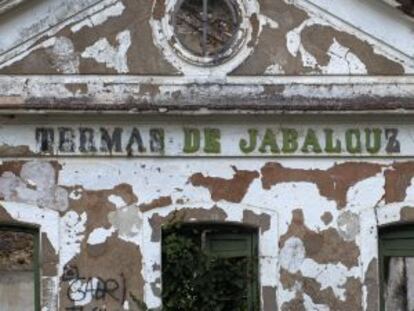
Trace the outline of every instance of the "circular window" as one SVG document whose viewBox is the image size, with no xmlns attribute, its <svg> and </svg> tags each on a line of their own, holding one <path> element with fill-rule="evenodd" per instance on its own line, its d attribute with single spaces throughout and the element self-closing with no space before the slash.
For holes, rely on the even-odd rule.
<svg viewBox="0 0 414 311">
<path fill-rule="evenodd" d="M 191 54 L 182 53 L 182 56 L 194 62 L 206 64 L 215 64 L 222 61 L 232 55 L 236 44 L 241 35 L 240 25 L 241 21 L 240 9 L 235 0 L 179 0 L 176 5 L 173 16 L 174 34 L 179 44 Z"/>
<path fill-rule="evenodd" d="M 216 77 L 221 78 L 238 67 L 254 50 L 261 31 L 261 27 L 259 19 L 260 13 L 260 6 L 257 0 L 154 0 L 151 23 L 155 43 L 162 52 L 166 60 L 183 74 L 199 78 L 204 77 Z"/>
</svg>

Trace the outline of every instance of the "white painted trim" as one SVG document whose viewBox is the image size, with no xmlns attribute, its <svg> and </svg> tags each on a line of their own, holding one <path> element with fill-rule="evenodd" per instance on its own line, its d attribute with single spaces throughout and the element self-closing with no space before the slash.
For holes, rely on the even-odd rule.
<svg viewBox="0 0 414 311">
<path fill-rule="evenodd" d="M 161 267 L 161 240 L 158 242 L 152 242 L 151 237 L 153 230 L 149 222 L 150 217 L 157 213 L 161 216 L 166 216 L 175 210 L 179 210 L 185 208 L 198 208 L 200 207 L 208 209 L 215 207 L 222 209 L 227 215 L 225 222 L 238 223 L 243 223 L 243 211 L 251 211 L 259 215 L 265 213 L 270 216 L 270 229 L 265 232 L 259 232 L 258 238 L 259 256 L 259 285 L 261 289 L 267 286 L 278 288 L 279 284 L 279 235 L 278 228 L 279 228 L 277 212 L 273 209 L 243 204 L 234 204 L 223 202 L 219 202 L 212 206 L 211 202 L 192 202 L 191 204 L 182 206 L 173 205 L 169 207 L 158 208 L 142 214 L 143 224 L 143 229 L 141 230 L 142 238 L 142 248 L 141 246 L 143 268 L 142 272 L 145 285 L 144 290 L 144 300 L 149 308 L 159 308 L 161 305 L 161 298 L 154 295 L 150 284 L 161 280 L 161 269 L 155 270 L 152 268 L 155 266 Z M 263 299 L 263 293 L 261 293 L 261 299 Z M 261 310 L 264 310 L 262 305 Z"/>
<path fill-rule="evenodd" d="M 114 5 L 120 1 L 118 0 L 96 0 L 93 4 L 81 11 L 74 15 L 56 24 L 52 24 L 50 28 L 44 29 L 37 34 L 31 37 L 26 39 L 20 43 L 3 52 L 4 53 L 0 52 L 0 68 L 8 65 L 8 61 L 12 59 L 15 60 L 15 58 L 22 58 L 26 56 L 32 52 L 37 46 L 32 47 L 38 40 L 44 36 L 49 36 L 51 37 L 65 27 L 71 24 L 79 22 Z"/>
<path fill-rule="evenodd" d="M 269 75 L 257 76 L 229 76 L 210 82 L 209 77 L 191 76 L 181 77 L 183 76 L 131 75 L 0 75 L 0 86 L 12 82 L 17 86 L 27 84 L 31 82 L 41 83 L 56 84 L 85 83 L 95 83 L 104 84 L 108 83 L 119 84 L 123 84 L 131 86 L 142 84 L 175 85 L 190 85 L 196 83 L 211 83 L 230 86 L 237 85 L 274 85 L 278 84 L 291 85 L 298 85 L 302 84 L 309 85 L 372 85 L 378 84 L 401 85 L 414 85 L 414 75 L 394 76 L 348 76 L 340 75 L 318 76 L 314 75 L 288 76 L 273 76 Z M 200 88 L 204 87 L 200 84 Z"/>
<path fill-rule="evenodd" d="M 0 201 L 0 204 L 13 219 L 15 221 L 19 223 L 37 226 L 39 230 L 40 250 L 40 266 L 42 266 L 42 247 L 41 243 L 42 239 L 42 234 L 46 234 L 46 235 L 57 255 L 60 256 L 60 249 L 61 245 L 60 240 L 60 219 L 59 212 L 48 209 L 39 208 L 38 206 L 15 202 L 5 201 Z M 40 272 L 40 278 L 41 288 L 40 292 L 41 298 L 42 310 L 53 311 L 59 311 L 59 306 L 60 276 L 58 275 L 51 277 L 43 276 Z M 48 282 L 54 285 L 53 296 L 49 295 L 50 300 L 54 301 L 49 301 L 43 296 L 44 292 L 43 289 L 47 286 Z M 60 259 L 58 264 L 60 269 Z M 53 308 L 56 306 L 57 309 Z"/>
<path fill-rule="evenodd" d="M 372 260 L 378 258 L 378 244 L 377 223 L 377 219 L 376 214 L 375 207 L 370 207 L 365 209 L 359 214 L 360 228 L 360 232 L 359 245 L 361 254 L 359 260 L 360 262 L 363 300 L 362 303 L 364 311 L 373 311 L 368 309 L 368 303 L 367 299 L 368 295 L 368 287 L 365 281 L 366 277 L 366 273 Z"/>
<path fill-rule="evenodd" d="M 375 0 L 299 0 L 287 0 L 301 7 L 305 8 L 324 18 L 331 19 L 331 22 L 337 22 L 352 28 L 360 34 L 365 36 L 365 40 L 369 41 L 374 40 L 383 47 L 385 43 L 387 49 L 394 54 L 399 53 L 401 58 L 408 60 L 412 63 L 414 55 L 413 24 L 411 19 L 405 18 L 404 14 L 381 1 Z M 390 35 L 391 28 L 393 33 L 398 35 Z"/>
<path fill-rule="evenodd" d="M 165 107 L 172 107 L 174 111 L 178 105 L 196 107 L 223 107 L 235 105 L 237 109 L 243 109 L 244 104 L 256 104 L 255 110 L 259 111 L 265 105 L 277 107 L 281 105 L 289 105 L 294 109 L 296 105 L 305 103 L 310 107 L 316 103 L 321 104 L 323 100 L 327 100 L 326 107 L 336 107 L 339 100 L 347 100 L 360 99 L 360 105 L 370 105 L 370 101 L 378 102 L 383 101 L 378 109 L 386 109 L 386 105 L 391 103 L 390 99 L 394 99 L 394 106 L 402 104 L 406 108 L 410 108 L 411 102 L 414 97 L 414 76 L 405 76 L 391 77 L 381 76 L 377 77 L 351 76 L 272 76 L 228 77 L 217 80 L 211 80 L 207 77 L 145 76 L 107 76 L 103 75 L 83 76 L 76 75 L 46 76 L 12 76 L 0 75 L 0 106 L 4 109 L 12 110 L 16 107 L 22 110 L 20 105 L 30 103 L 30 108 L 41 107 L 46 101 L 32 99 L 53 99 L 47 109 L 53 110 L 55 104 L 64 99 L 71 100 L 66 104 L 66 109 L 70 109 L 71 103 L 81 105 L 78 109 L 91 104 L 108 109 L 121 109 L 123 104 L 130 103 L 140 104 L 146 103 L 154 107 L 158 105 Z M 158 87 L 159 92 L 155 94 L 140 92 L 143 84 L 150 84 Z M 70 84 L 83 85 L 84 92 L 74 92 L 69 89 Z M 265 86 L 277 86 L 274 92 Z M 173 96 L 178 93 L 178 98 Z"/>
</svg>

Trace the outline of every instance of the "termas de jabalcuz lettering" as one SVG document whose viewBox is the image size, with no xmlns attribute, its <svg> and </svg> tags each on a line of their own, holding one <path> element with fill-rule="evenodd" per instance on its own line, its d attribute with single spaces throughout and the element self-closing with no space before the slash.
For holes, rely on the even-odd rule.
<svg viewBox="0 0 414 311">
<path fill-rule="evenodd" d="M 141 155 L 150 154 L 166 156 L 171 155 L 191 155 L 195 154 L 218 155 L 231 155 L 237 154 L 246 156 L 251 155 L 312 155 L 325 154 L 329 155 L 340 154 L 360 154 L 375 155 L 381 153 L 395 154 L 401 152 L 401 144 L 399 138 L 399 130 L 395 128 L 351 128 L 347 129 L 315 128 L 236 128 L 231 130 L 215 128 L 167 128 L 158 127 L 142 129 L 135 127 L 118 127 L 111 129 L 103 127 L 96 128 L 86 127 L 73 128 L 69 127 L 47 128 L 36 128 L 35 138 L 38 152 L 46 154 L 112 154 Z"/>
</svg>

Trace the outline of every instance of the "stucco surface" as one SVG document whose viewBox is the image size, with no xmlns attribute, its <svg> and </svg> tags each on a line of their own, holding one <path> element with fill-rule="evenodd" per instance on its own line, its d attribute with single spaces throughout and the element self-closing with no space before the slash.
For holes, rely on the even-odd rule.
<svg viewBox="0 0 414 311">
<path fill-rule="evenodd" d="M 276 305 L 282 310 L 376 310 L 377 274 L 371 272 L 377 259 L 375 244 L 370 246 L 367 241 L 375 239 L 376 231 L 369 228 L 368 223 L 381 225 L 390 221 L 410 221 L 412 196 L 411 182 L 414 172 L 400 167 L 413 165 L 410 161 L 395 162 L 363 160 L 359 161 L 315 160 L 311 163 L 298 160 L 223 159 L 219 160 L 142 159 L 135 161 L 116 159 L 110 160 L 62 159 L 57 161 L 39 160 L 4 160 L 1 165 L 1 182 L 7 180 L 12 175 L 20 185 L 14 192 L 14 196 L 6 196 L 6 187 L 2 186 L 1 219 L 23 220 L 32 223 L 43 223 L 44 239 L 50 244 L 49 259 L 56 267 L 48 278 L 55 277 L 59 282 L 49 289 L 49 297 L 59 293 L 60 310 L 80 305 L 86 310 L 104 306 L 119 310 L 138 310 L 134 301 L 144 301 L 151 307 L 158 307 L 160 303 L 159 255 L 153 251 L 160 246 L 161 225 L 173 220 L 190 221 L 232 221 L 259 226 L 263 248 L 275 253 L 277 269 L 261 272 L 262 288 L 265 310 L 271 310 Z M 39 165 L 52 167 L 54 174 L 46 181 L 65 190 L 62 194 L 68 202 L 65 209 L 42 205 L 26 195 L 27 191 L 42 187 L 42 180 L 30 180 L 28 173 L 35 172 Z M 381 216 L 365 218 L 368 210 L 373 214 L 390 213 L 387 220 L 381 220 Z M 54 227 L 51 220 L 44 220 L 49 213 L 56 215 L 60 224 Z M 54 193 L 44 191 L 45 199 L 54 197 Z M 403 184 L 395 183 L 396 179 L 410 181 Z M 45 310 L 57 310 L 49 305 Z"/>
<path fill-rule="evenodd" d="M 310 9 L 306 1 L 293 2 L 282 0 L 273 1 L 261 0 L 257 2 L 247 0 L 245 12 L 248 21 L 249 37 L 244 50 L 227 64 L 205 68 L 187 63 L 176 56 L 164 39 L 168 35 L 163 33 L 165 25 L 158 25 L 169 11 L 172 3 L 161 1 L 106 1 L 92 2 L 90 6 L 81 5 L 54 12 L 55 3 L 39 5 L 38 14 L 41 18 L 37 24 L 29 29 L 22 29 L 19 34 L 12 33 L 13 26 L 21 27 L 17 21 L 22 20 L 22 26 L 30 17 L 22 14 L 0 19 L 0 33 L 9 31 L 9 38 L 3 44 L 4 48 L 0 57 L 0 74 L 103 74 L 174 75 L 194 76 L 200 73 L 219 78 L 227 74 L 242 75 L 400 75 L 412 73 L 414 66 L 412 56 L 406 55 L 405 47 L 391 46 L 384 43 L 383 34 L 372 33 L 368 24 L 366 32 L 351 25 L 357 21 L 343 22 L 342 17 L 336 18 L 333 11 L 328 14 L 321 9 L 317 10 Z M 365 14 L 369 16 L 373 14 L 376 18 L 390 19 L 386 10 L 378 15 L 382 11 L 373 4 L 372 14 L 367 6 Z M 49 13 L 56 14 L 53 22 Z M 400 25 L 388 25 L 397 29 Z"/>
</svg>

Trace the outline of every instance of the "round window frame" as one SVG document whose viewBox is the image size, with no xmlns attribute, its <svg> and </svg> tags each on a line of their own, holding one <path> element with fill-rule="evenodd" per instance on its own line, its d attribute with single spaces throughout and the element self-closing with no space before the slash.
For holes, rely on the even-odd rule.
<svg viewBox="0 0 414 311">
<path fill-rule="evenodd" d="M 177 54 L 186 61 L 195 65 L 208 66 L 214 66 L 222 63 L 226 61 L 226 59 L 233 57 L 238 52 L 242 45 L 246 34 L 246 29 L 242 28 L 243 17 L 247 15 L 241 2 L 237 0 L 223 0 L 230 10 L 234 10 L 237 21 L 237 27 L 228 41 L 222 47 L 219 52 L 213 54 L 213 56 L 201 56 L 196 54 L 179 39 L 179 36 L 176 32 L 176 24 L 177 26 L 176 16 L 185 1 L 190 1 L 188 0 L 177 0 L 172 13 L 171 14 L 171 19 L 173 30 L 173 40 L 169 40 L 172 44 L 172 48 L 176 50 Z"/>
<path fill-rule="evenodd" d="M 236 6 L 239 10 L 240 22 L 237 32 L 237 36 L 230 46 L 218 57 L 201 57 L 194 54 L 181 44 L 176 35 L 173 20 L 173 15 L 179 0 L 155 0 L 153 8 L 153 16 L 150 22 L 153 31 L 154 41 L 163 54 L 166 60 L 185 75 L 198 76 L 217 76 L 222 77 L 234 70 L 247 59 L 253 51 L 261 31 L 261 26 L 259 21 L 260 11 L 260 6 L 256 0 L 233 0 Z M 162 6 L 162 15 L 158 10 Z M 258 22 L 254 26 L 253 22 Z"/>
</svg>

